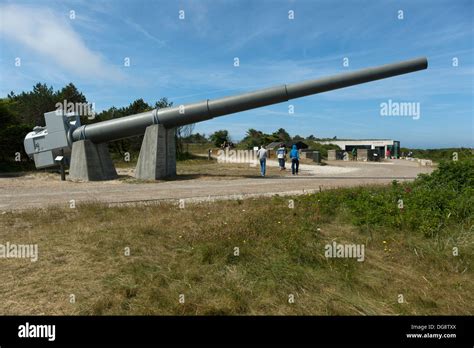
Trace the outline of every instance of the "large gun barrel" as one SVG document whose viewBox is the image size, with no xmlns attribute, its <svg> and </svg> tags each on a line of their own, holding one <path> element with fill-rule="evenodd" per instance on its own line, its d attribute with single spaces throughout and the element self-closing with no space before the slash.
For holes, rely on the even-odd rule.
<svg viewBox="0 0 474 348">
<path fill-rule="evenodd" d="M 354 72 L 344 73 L 324 78 L 311 80 L 278 86 L 238 95 L 225 97 L 213 100 L 206 100 L 191 104 L 158 109 L 138 114 L 78 127 L 72 133 L 72 141 L 88 139 L 95 143 L 100 143 L 143 134 L 148 126 L 155 124 L 161 124 L 168 128 L 204 121 L 216 117 L 288 101 L 288 100 L 351 86 L 426 69 L 428 65 L 427 58 L 418 58 L 405 61 L 359 70 Z"/>
<path fill-rule="evenodd" d="M 386 78 L 425 69 L 429 66 L 426 57 L 409 60 L 337 75 L 329 77 L 273 87 L 243 94 L 189 104 L 153 110 L 137 114 L 86 125 L 81 125 L 79 115 L 75 113 L 66 113 L 61 110 L 52 111 L 45 114 L 46 127 L 35 127 L 32 132 L 27 134 L 24 141 L 25 150 L 28 155 L 34 158 L 36 167 L 41 168 L 56 166 L 61 158 L 68 160 L 75 143 L 81 140 L 88 140 L 93 144 L 100 144 L 120 139 L 144 134 L 148 127 L 154 125 L 161 125 L 163 129 L 170 130 L 175 127 L 203 121 L 216 117 L 283 102 L 293 99 Z"/>
</svg>

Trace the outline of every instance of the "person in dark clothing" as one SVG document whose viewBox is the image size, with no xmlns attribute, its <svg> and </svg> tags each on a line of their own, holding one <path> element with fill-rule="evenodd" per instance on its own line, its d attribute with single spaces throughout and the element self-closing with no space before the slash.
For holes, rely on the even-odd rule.
<svg viewBox="0 0 474 348">
<path fill-rule="evenodd" d="M 299 164 L 299 152 L 295 144 L 294 146 L 293 144 L 292 149 L 290 152 L 290 157 L 292 164 L 291 166 L 292 170 L 292 175 L 298 174 Z"/>
</svg>

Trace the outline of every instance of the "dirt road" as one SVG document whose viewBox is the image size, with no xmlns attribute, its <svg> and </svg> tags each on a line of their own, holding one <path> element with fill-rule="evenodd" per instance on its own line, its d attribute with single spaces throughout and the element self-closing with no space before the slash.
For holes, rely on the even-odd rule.
<svg viewBox="0 0 474 348">
<path fill-rule="evenodd" d="M 69 206 L 71 199 L 77 203 L 89 201 L 97 201 L 115 204 L 168 200 L 175 201 L 182 199 L 192 201 L 226 199 L 273 195 L 303 194 L 329 188 L 389 183 L 395 179 L 401 181 L 414 179 L 418 173 L 429 173 L 433 169 L 429 167 L 421 167 L 416 163 L 400 160 L 394 160 L 387 163 L 329 162 L 327 166 L 302 165 L 300 175 L 292 176 L 290 172 L 280 175 L 272 175 L 262 178 L 257 175 L 255 177 L 235 178 L 193 177 L 185 176 L 169 181 L 139 183 L 135 181 L 120 180 L 82 183 L 67 181 L 61 182 L 55 174 L 37 173 L 14 177 L 0 177 L 0 212 L 20 209 L 41 208 L 52 205 Z M 123 177 L 133 173 L 129 170 L 117 170 Z M 274 166 L 275 162 L 268 165 Z"/>
</svg>

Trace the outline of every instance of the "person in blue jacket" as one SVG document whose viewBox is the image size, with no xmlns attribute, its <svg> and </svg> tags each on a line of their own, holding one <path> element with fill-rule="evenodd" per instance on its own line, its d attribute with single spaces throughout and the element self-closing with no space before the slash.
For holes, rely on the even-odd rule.
<svg viewBox="0 0 474 348">
<path fill-rule="evenodd" d="M 296 146 L 297 145 L 293 145 L 291 150 L 290 153 L 290 158 L 292 163 L 291 165 L 292 171 L 292 175 L 298 174 L 299 164 L 299 152 Z"/>
</svg>

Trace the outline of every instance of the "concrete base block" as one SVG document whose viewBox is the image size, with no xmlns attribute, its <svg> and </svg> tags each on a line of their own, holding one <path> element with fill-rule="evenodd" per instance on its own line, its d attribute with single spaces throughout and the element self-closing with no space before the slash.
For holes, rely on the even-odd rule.
<svg viewBox="0 0 474 348">
<path fill-rule="evenodd" d="M 369 156 L 369 150 L 367 149 L 357 149 L 357 161 L 362 161 L 366 162 L 368 160 Z"/>
<path fill-rule="evenodd" d="M 328 160 L 332 161 L 337 159 L 336 154 L 336 150 L 328 150 L 327 152 Z"/>
<path fill-rule="evenodd" d="M 143 140 L 136 168 L 135 176 L 137 179 L 148 180 L 156 180 L 177 175 L 176 174 L 176 155 L 175 132 L 175 128 L 166 129 L 163 125 L 158 124 L 147 127 Z"/>
<path fill-rule="evenodd" d="M 319 151 L 304 151 L 306 152 L 302 152 L 301 157 L 312 160 L 317 163 L 320 163 L 321 160 L 320 153 Z"/>
<path fill-rule="evenodd" d="M 71 158 L 71 163 L 69 171 L 69 178 L 77 180 L 90 181 L 111 180 L 117 178 L 117 173 L 108 150 L 107 144 L 95 144 L 88 140 L 82 140 L 73 142 Z"/>
</svg>

